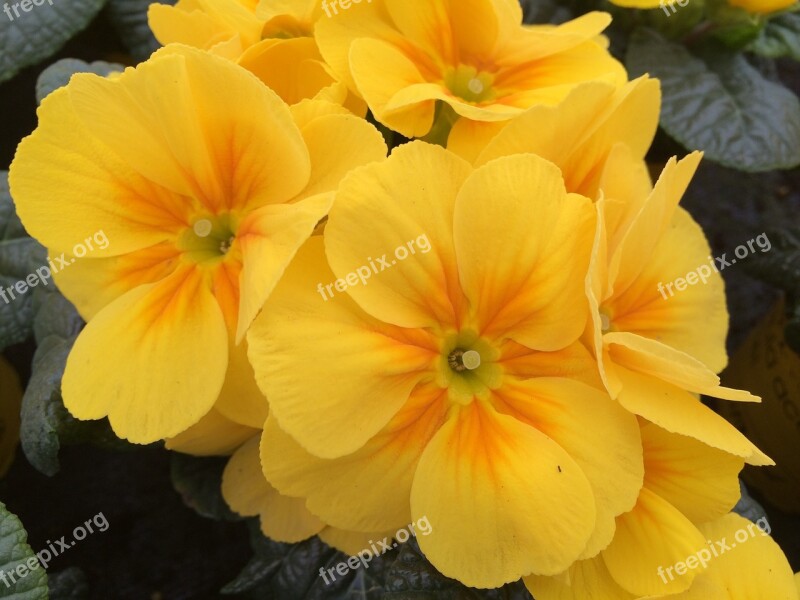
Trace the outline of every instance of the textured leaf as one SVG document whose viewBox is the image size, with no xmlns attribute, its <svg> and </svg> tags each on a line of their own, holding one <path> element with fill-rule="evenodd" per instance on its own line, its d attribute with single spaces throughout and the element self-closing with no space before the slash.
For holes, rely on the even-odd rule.
<svg viewBox="0 0 800 600">
<path fill-rule="evenodd" d="M 12 77 L 23 68 L 37 63 L 54 54 L 70 39 L 89 24 L 102 7 L 105 0 L 39 0 L 39 6 L 26 2 L 29 11 L 25 12 L 20 5 L 17 9 L 18 17 L 12 9 L 21 3 L 15 1 L 9 3 L 9 13 L 0 13 L 0 82 Z"/>
<path fill-rule="evenodd" d="M 171 474 L 173 486 L 180 494 L 185 504 L 197 512 L 201 516 L 214 519 L 234 521 L 242 519 L 230 510 L 222 495 L 221 489 L 222 473 L 228 461 L 228 457 L 196 457 L 172 452 L 171 459 Z"/>
<path fill-rule="evenodd" d="M 137 61 L 145 60 L 154 51 L 160 46 L 150 30 L 147 19 L 147 9 L 153 0 L 109 0 L 109 13 L 113 24 L 125 45 Z M 161 4 L 175 4 L 175 0 L 157 0 Z"/>
<path fill-rule="evenodd" d="M 789 57 L 800 61 L 800 13 L 788 13 L 769 20 L 757 39 L 747 49 L 759 55 L 771 58 Z"/>
<path fill-rule="evenodd" d="M 766 519 L 767 515 L 765 509 L 754 499 L 750 495 L 744 483 L 740 481 L 741 495 L 740 499 L 732 511 L 753 522 L 756 522 L 760 519 Z"/>
<path fill-rule="evenodd" d="M 67 58 L 58 61 L 49 66 L 39 75 L 36 85 L 36 94 L 39 105 L 47 95 L 59 88 L 66 85 L 73 74 L 78 73 L 94 73 L 98 75 L 105 76 L 113 72 L 122 72 L 125 67 L 120 64 L 101 61 L 90 63 L 77 59 Z"/>
<path fill-rule="evenodd" d="M 670 42 L 649 30 L 639 29 L 631 36 L 626 61 L 632 78 L 647 73 L 660 79 L 663 92 L 661 124 L 670 135 L 691 150 L 704 150 L 708 159 L 745 171 L 765 171 L 791 168 L 800 164 L 800 101 L 790 90 L 768 80 L 740 54 L 708 54 L 704 59 L 694 55 L 682 45 Z"/>
<path fill-rule="evenodd" d="M 9 512 L 4 504 L 0 502 L 0 599 L 19 600 L 48 600 L 47 575 L 35 559 L 33 551 L 27 543 L 27 535 L 19 519 L 13 514 Z M 3 576 L 7 580 L 8 586 L 3 580 Z M 31 566 L 35 566 L 35 570 L 30 570 Z"/>
</svg>

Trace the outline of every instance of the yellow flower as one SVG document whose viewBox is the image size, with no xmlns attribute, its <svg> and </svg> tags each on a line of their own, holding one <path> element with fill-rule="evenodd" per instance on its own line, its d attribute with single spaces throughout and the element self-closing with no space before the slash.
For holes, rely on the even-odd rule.
<svg viewBox="0 0 800 600">
<path fill-rule="evenodd" d="M 214 407 L 229 421 L 261 429 L 267 413 L 266 401 L 257 389 L 242 340 L 247 329 L 295 253 L 329 209 L 339 180 L 354 167 L 384 157 L 386 148 L 378 131 L 353 115 L 331 113 L 327 104 L 301 106 L 293 111 L 253 75 L 226 60 L 186 47 L 175 46 L 158 51 L 150 60 L 110 81 L 93 75 L 79 75 L 41 104 L 39 128 L 21 143 L 10 172 L 11 191 L 25 228 L 53 252 L 69 251 L 77 242 L 102 229 L 110 243 L 55 274 L 57 284 L 88 322 L 68 358 L 62 386 L 65 405 L 77 419 L 108 418 L 117 435 L 141 444 L 175 436 L 195 424 Z"/>
<path fill-rule="evenodd" d="M 284 495 L 305 498 L 308 509 L 333 527 L 361 532 L 391 530 L 425 517 L 433 530 L 418 543 L 439 571 L 475 587 L 496 587 L 532 572 L 554 575 L 578 558 L 606 546 L 611 539 L 615 516 L 633 508 L 642 480 L 641 444 L 636 420 L 599 390 L 595 363 L 578 340 L 589 316 L 584 283 L 593 236 L 593 209 L 588 198 L 566 193 L 559 169 L 536 155 L 504 157 L 477 169 L 444 149 L 418 141 L 397 148 L 388 160 L 352 172 L 341 185 L 322 240 L 314 237 L 303 247 L 249 333 L 250 355 L 260 385 L 270 398 L 271 411 L 262 440 L 262 462 L 267 479 Z"/>
<path fill-rule="evenodd" d="M 473 0 L 457 3 L 444 0 L 383 0 L 355 5 L 337 15 L 321 18 L 317 26 L 317 40 L 322 54 L 337 75 L 364 98 L 377 120 L 408 137 L 423 137 L 431 131 L 438 102 L 450 107 L 460 118 L 455 125 L 456 135 L 462 127 L 493 130 L 492 123 L 505 121 L 536 104 L 554 104 L 560 100 L 579 82 L 601 79 L 620 85 L 628 79 L 623 67 L 611 57 L 599 35 L 611 18 L 602 13 L 591 13 L 559 26 L 523 26 L 521 6 L 517 0 Z"/>
<path fill-rule="evenodd" d="M 617 518 L 613 541 L 595 557 L 574 563 L 567 572 L 555 577 L 526 577 L 525 583 L 537 600 L 583 600 L 587 598 L 607 598 L 617 600 L 633 600 L 639 597 L 681 592 L 687 590 L 701 570 L 691 570 L 678 573 L 665 570 L 706 547 L 706 538 L 698 526 L 726 515 L 738 501 L 740 494 L 738 475 L 744 464 L 743 460 L 687 437 L 670 433 L 650 423 L 642 422 L 641 429 L 645 467 L 644 484 L 635 508 Z"/>
<path fill-rule="evenodd" d="M 783 10 L 795 5 L 797 0 L 728 0 L 728 3 L 732 6 L 741 8 L 751 13 L 758 14 L 767 14 Z"/>
<path fill-rule="evenodd" d="M 233 454 L 242 444 L 258 433 L 259 429 L 238 423 L 227 418 L 218 410 L 212 408 L 202 419 L 178 435 L 165 440 L 165 447 L 170 450 L 196 456 L 224 456 Z M 256 418 L 263 413 L 260 409 L 255 417 Z"/>
</svg>

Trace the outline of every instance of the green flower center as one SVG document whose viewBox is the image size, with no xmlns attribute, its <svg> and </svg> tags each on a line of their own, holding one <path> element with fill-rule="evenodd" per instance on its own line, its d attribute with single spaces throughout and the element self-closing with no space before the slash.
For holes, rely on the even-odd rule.
<svg viewBox="0 0 800 600">
<path fill-rule="evenodd" d="M 199 263 L 220 260 L 228 254 L 235 240 L 235 229 L 230 215 L 224 215 L 199 217 L 193 222 L 191 227 L 187 229 L 179 236 L 178 247 L 192 260 Z"/>
<path fill-rule="evenodd" d="M 495 95 L 492 87 L 493 83 L 493 76 L 486 72 L 481 73 L 473 67 L 465 65 L 459 65 L 459 66 L 446 72 L 444 78 L 444 84 L 454 95 L 470 103 L 480 103 L 492 99 Z"/>
<path fill-rule="evenodd" d="M 500 353 L 473 330 L 463 330 L 447 337 L 443 342 L 439 370 L 441 386 L 447 388 L 450 400 L 455 403 L 467 405 L 476 398 L 488 399 L 490 390 L 499 388 L 502 378 L 502 369 L 495 363 Z"/>
</svg>

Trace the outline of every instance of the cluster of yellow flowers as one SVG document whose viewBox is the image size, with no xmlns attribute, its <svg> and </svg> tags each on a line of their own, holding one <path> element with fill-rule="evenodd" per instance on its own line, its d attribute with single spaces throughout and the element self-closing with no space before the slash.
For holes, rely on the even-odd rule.
<svg viewBox="0 0 800 600">
<path fill-rule="evenodd" d="M 632 82 L 606 49 L 607 14 L 591 13 L 559 26 L 524 26 L 518 0 L 367 0 L 325 11 L 320 0 L 180 0 L 176 6 L 151 5 L 150 24 L 164 47 L 140 65 L 110 79 L 82 73 L 42 102 L 37 130 L 21 143 L 10 172 L 11 191 L 26 229 L 56 254 L 101 228 L 111 243 L 56 275 L 57 285 L 88 322 L 70 353 L 62 384 L 65 405 L 77 419 L 108 418 L 118 436 L 139 444 L 164 439 L 169 449 L 199 455 L 231 455 L 222 490 L 230 505 L 242 515 L 259 515 L 266 536 L 292 543 L 315 535 L 350 554 L 414 521 L 427 518 L 431 534 L 419 538 L 420 549 L 440 572 L 476 588 L 496 587 L 522 578 L 537 600 L 658 598 L 798 600 L 792 569 L 772 539 L 763 534 L 694 568 L 675 568 L 748 524 L 730 512 L 740 496 L 738 474 L 744 464 L 772 464 L 746 437 L 699 401 L 699 393 L 734 401 L 758 401 L 746 392 L 719 387 L 728 319 L 720 275 L 664 301 L 657 285 L 708 263 L 709 246 L 699 226 L 678 204 L 701 158 L 698 152 L 669 163 L 653 185 L 644 158 L 658 125 L 659 82 L 645 77 Z M 388 151 L 381 132 L 364 118 L 368 110 L 387 129 L 414 140 Z M 389 262 L 408 241 L 425 237 L 429 250 Z M 344 281 L 335 294 L 320 298 L 320 283 Z"/>
<path fill-rule="evenodd" d="M 798 0 L 727 0 L 727 4 L 734 7 L 743 9 L 751 14 L 760 15 L 766 15 L 787 9 L 796 4 Z M 628 8 L 647 9 L 651 9 L 667 7 L 674 7 L 673 11 L 679 7 L 686 6 L 691 2 L 697 2 L 704 3 L 709 0 L 609 0 L 614 4 Z"/>
</svg>

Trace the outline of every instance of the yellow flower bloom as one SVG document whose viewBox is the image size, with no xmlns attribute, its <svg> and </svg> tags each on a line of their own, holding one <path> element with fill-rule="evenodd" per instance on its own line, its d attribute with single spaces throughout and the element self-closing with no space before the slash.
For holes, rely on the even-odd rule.
<svg viewBox="0 0 800 600">
<path fill-rule="evenodd" d="M 78 75 L 41 105 L 37 130 L 20 144 L 10 172 L 11 191 L 26 229 L 54 253 L 71 249 L 75 243 L 102 229 L 111 243 L 56 274 L 56 282 L 88 322 L 68 358 L 62 386 L 65 405 L 77 419 L 108 418 L 117 435 L 141 444 L 175 436 L 196 423 L 214 407 L 228 420 L 260 429 L 267 414 L 266 401 L 257 389 L 242 340 L 247 329 L 295 253 L 329 209 L 339 180 L 353 168 L 385 156 L 386 148 L 378 131 L 353 115 L 331 113 L 327 104 L 298 107 L 294 112 L 252 74 L 225 60 L 191 48 L 174 46 L 157 52 L 150 60 L 110 81 L 93 75 Z"/>
<path fill-rule="evenodd" d="M 767 14 L 779 11 L 784 10 L 796 4 L 797 0 L 727 0 L 731 6 L 742 8 L 751 13 L 758 14 Z"/>
<path fill-rule="evenodd" d="M 529 573 L 556 574 L 580 557 L 597 551 L 612 540 L 614 517 L 633 508 L 642 480 L 641 444 L 636 420 L 599 390 L 595 363 L 578 340 L 589 316 L 584 284 L 594 227 L 591 201 L 565 191 L 559 169 L 536 155 L 519 155 L 496 160 L 478 169 L 440 147 L 418 142 L 398 147 L 387 161 L 357 170 L 342 182 L 323 239 L 312 238 L 301 250 L 248 335 L 250 358 L 272 406 L 262 440 L 262 462 L 267 479 L 284 495 L 305 498 L 309 510 L 334 527 L 357 531 L 388 531 L 425 517 L 433 530 L 418 543 L 440 572 L 476 587 L 495 587 Z M 326 281 L 349 282 L 347 293 L 320 297 Z M 351 274 L 373 263 L 375 271 L 364 286 Z M 427 250 L 408 254 L 409 243 L 424 236 Z"/>
<path fill-rule="evenodd" d="M 206 50 L 234 61 L 255 74 L 287 103 L 296 104 L 305 99 L 315 98 L 329 100 L 343 105 L 361 117 L 367 112 L 363 101 L 348 92 L 345 85 L 337 81 L 323 61 L 313 37 L 314 24 L 322 13 L 318 1 L 272 0 L 260 4 L 250 0 L 180 0 L 176 5 L 151 4 L 148 13 L 149 23 L 156 37 L 162 44 L 179 43 Z"/>
<path fill-rule="evenodd" d="M 212 409 L 195 424 L 176 436 L 165 439 L 165 447 L 170 450 L 196 456 L 224 456 L 233 454 L 242 444 L 258 433 L 259 429 L 238 423 L 227 418 L 216 409 Z"/>
<path fill-rule="evenodd" d="M 525 577 L 525 583 L 538 600 L 583 600 L 587 598 L 607 598 L 617 600 L 633 600 L 640 597 L 682 592 L 688 589 L 701 570 L 691 570 L 680 573 L 665 570 L 706 547 L 706 539 L 698 526 L 721 517 L 728 513 L 738 501 L 740 494 L 738 475 L 745 463 L 742 459 L 708 446 L 690 438 L 670 433 L 650 423 L 643 422 L 641 428 L 645 467 L 644 484 L 635 508 L 617 518 L 613 541 L 594 558 L 577 562 L 565 573 L 555 577 Z"/>
<path fill-rule="evenodd" d="M 337 75 L 364 98 L 375 116 L 380 122 L 408 137 L 422 137 L 429 133 L 434 122 L 437 101 L 449 106 L 460 118 L 455 125 L 456 134 L 463 127 L 472 129 L 507 120 L 536 104 L 554 104 L 560 100 L 579 82 L 602 79 L 621 86 L 627 78 L 623 67 L 611 57 L 598 36 L 611 19 L 604 13 L 591 13 L 559 26 L 523 26 L 521 6 L 517 0 L 472 0 L 456 3 L 445 0 L 383 0 L 355 5 L 339 14 L 321 18 L 317 26 L 317 40 L 323 56 Z"/>
</svg>

